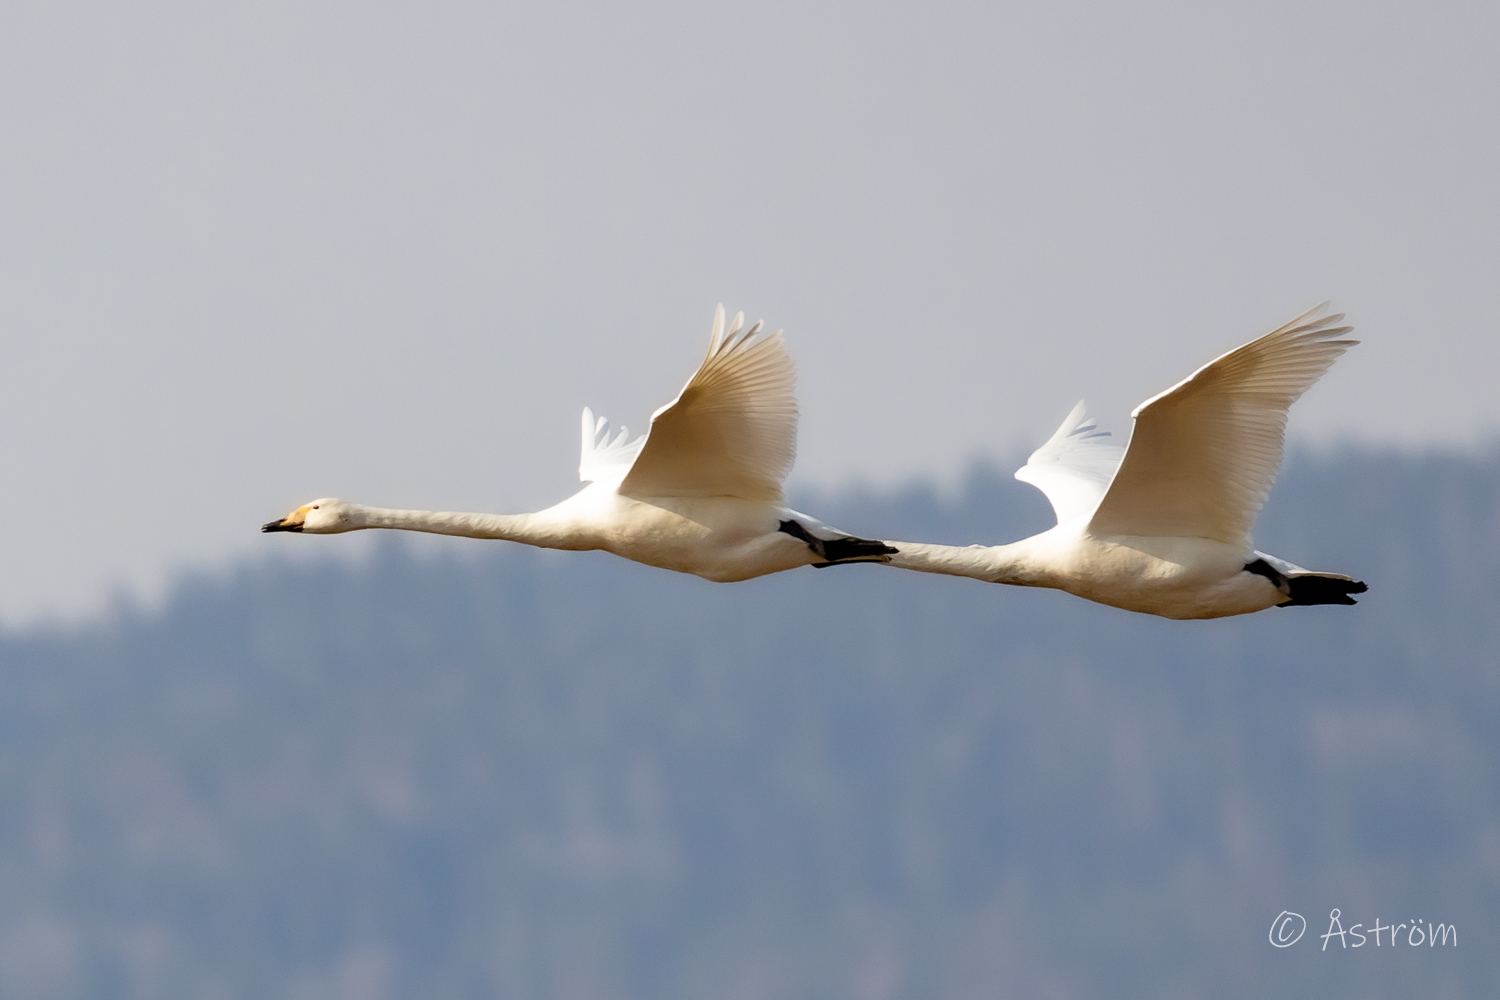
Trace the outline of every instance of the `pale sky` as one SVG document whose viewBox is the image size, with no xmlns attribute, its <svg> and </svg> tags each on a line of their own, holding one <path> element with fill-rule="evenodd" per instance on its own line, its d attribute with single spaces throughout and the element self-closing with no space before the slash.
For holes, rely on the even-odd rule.
<svg viewBox="0 0 1500 1000">
<path fill-rule="evenodd" d="M 7 625 L 94 614 L 116 593 L 148 599 L 179 573 L 272 553 L 337 551 L 354 540 L 260 536 L 259 524 L 319 495 L 394 506 L 511 511 L 545 506 L 577 489 L 578 413 L 584 405 L 639 429 L 700 361 L 717 301 L 783 328 L 799 366 L 802 421 L 796 485 L 954 478 L 968 462 L 1040 443 L 1081 397 L 1123 436 L 1131 407 L 1225 350 L 1331 297 L 1364 340 L 1292 412 L 1293 439 L 1470 447 L 1500 429 L 1495 299 L 1500 245 L 1500 5 L 1486 3 L 631 4 L 296 3 L 8 3 L 0 17 L 0 617 Z"/>
</svg>

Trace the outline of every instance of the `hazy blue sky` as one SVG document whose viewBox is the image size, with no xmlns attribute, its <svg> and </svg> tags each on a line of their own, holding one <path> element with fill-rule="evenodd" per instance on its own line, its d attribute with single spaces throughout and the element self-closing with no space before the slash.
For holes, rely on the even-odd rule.
<svg viewBox="0 0 1500 1000">
<path fill-rule="evenodd" d="M 1042 441 L 1081 396 L 1123 433 L 1130 407 L 1220 352 L 1332 297 L 1365 339 L 1293 412 L 1294 437 L 1466 446 L 1500 428 L 1494 296 L 1500 253 L 1500 5 L 1447 3 L 744 5 L 391 4 L 363 3 L 7 3 L 0 24 L 0 621 L 88 612 L 114 588 L 148 594 L 179 567 L 223 564 L 244 552 L 332 550 L 352 539 L 261 538 L 257 525 L 316 495 L 447 509 L 511 510 L 546 505 L 576 488 L 577 418 L 583 404 L 637 427 L 693 371 L 717 301 L 783 328 L 799 365 L 803 419 L 796 482 L 952 477 L 967 460 Z"/>
</svg>

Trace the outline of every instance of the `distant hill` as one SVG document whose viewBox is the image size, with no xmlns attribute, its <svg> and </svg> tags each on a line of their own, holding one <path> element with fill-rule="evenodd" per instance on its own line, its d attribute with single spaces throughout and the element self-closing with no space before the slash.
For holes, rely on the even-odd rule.
<svg viewBox="0 0 1500 1000">
<path fill-rule="evenodd" d="M 368 564 L 248 565 L 227 578 L 186 579 L 165 608 L 74 632 L 9 634 L 0 651 L 0 996 L 73 998 L 670 998 L 1375 997 L 1500 996 L 1500 457 L 1350 452 L 1292 458 L 1258 527 L 1258 546 L 1307 566 L 1353 572 L 1372 586 L 1358 607 L 1275 610 L 1226 622 L 1176 623 L 1136 616 L 1065 596 L 858 566 L 718 586 L 596 554 L 557 554 L 476 542 L 422 557 L 393 536 Z M 853 532 L 943 541 L 1007 541 L 1047 524 L 1045 500 L 1006 474 L 978 467 L 955 499 L 925 489 L 803 497 L 798 504 Z M 1458 947 L 1391 945 L 1320 949 L 1334 906 L 1343 924 L 1456 924 Z M 1308 931 L 1295 946 L 1273 949 L 1267 933 L 1281 910 L 1304 914 Z"/>
</svg>

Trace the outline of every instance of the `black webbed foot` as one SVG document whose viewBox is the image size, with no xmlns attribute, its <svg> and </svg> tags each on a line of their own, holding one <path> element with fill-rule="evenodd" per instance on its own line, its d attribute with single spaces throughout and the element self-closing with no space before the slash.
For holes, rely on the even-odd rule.
<svg viewBox="0 0 1500 1000">
<path fill-rule="evenodd" d="M 821 539 L 812 534 L 806 527 L 796 520 L 779 521 L 779 530 L 804 542 L 823 561 L 812 564 L 817 568 L 860 562 L 883 562 L 888 561 L 885 557 L 900 551 L 882 541 L 857 538 L 852 536 L 842 536 L 830 539 Z"/>
</svg>

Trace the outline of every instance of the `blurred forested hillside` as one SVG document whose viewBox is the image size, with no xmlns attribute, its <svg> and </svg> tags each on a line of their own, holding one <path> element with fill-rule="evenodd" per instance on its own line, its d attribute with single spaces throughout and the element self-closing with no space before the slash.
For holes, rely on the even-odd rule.
<svg viewBox="0 0 1500 1000">
<path fill-rule="evenodd" d="M 845 998 L 1492 997 L 1500 989 L 1500 457 L 1349 452 L 1292 458 L 1257 529 L 1257 546 L 1307 566 L 1351 572 L 1371 583 L 1359 607 L 1275 609 L 1242 619 L 1175 624 L 1062 596 L 858 565 L 719 586 L 595 554 L 559 554 L 475 541 L 420 555 L 392 536 L 369 563 L 255 564 L 228 577 L 185 580 L 166 607 L 77 631 L 0 636 L 0 996 L 32 998 Z M 1046 501 L 1002 472 L 976 469 L 956 499 L 922 490 L 796 498 L 802 509 L 860 534 L 959 542 L 1010 540 L 1047 524 Z M 1458 947 L 1395 945 L 1320 948 L 1334 906 L 1343 924 L 1456 924 Z M 1289 949 L 1272 948 L 1267 932 L 1282 909 L 1306 915 L 1307 934 Z"/>
</svg>

